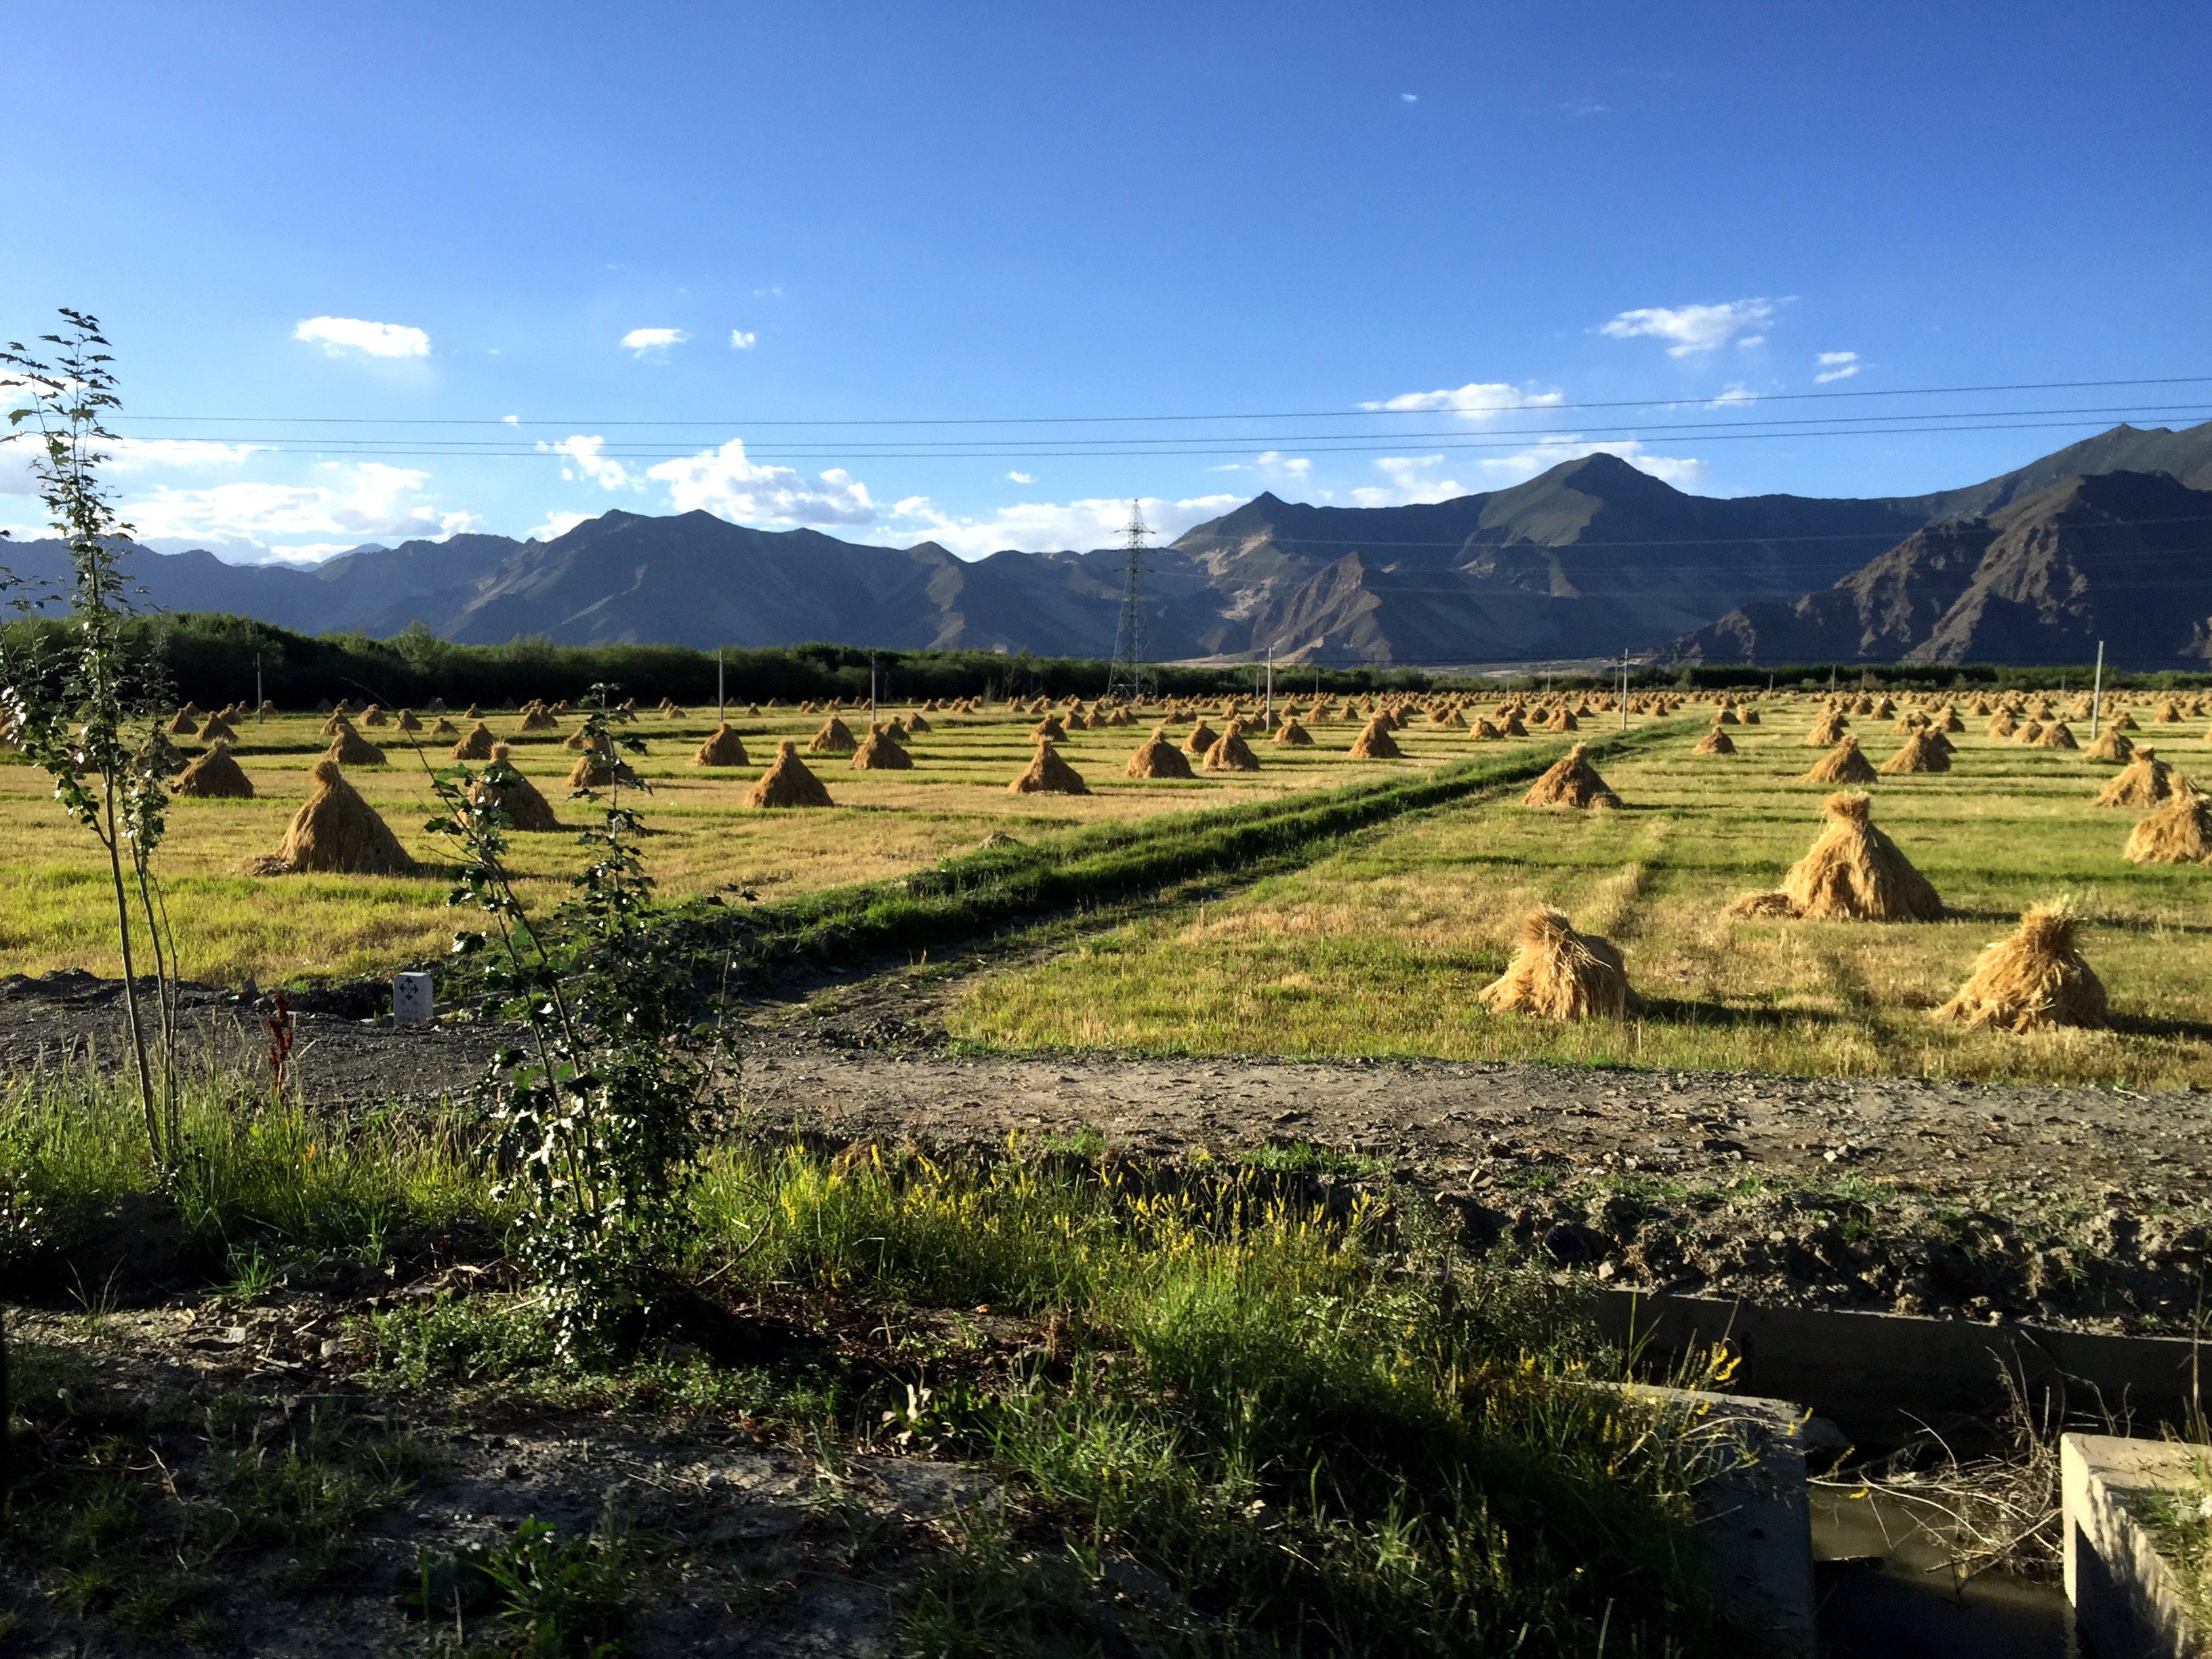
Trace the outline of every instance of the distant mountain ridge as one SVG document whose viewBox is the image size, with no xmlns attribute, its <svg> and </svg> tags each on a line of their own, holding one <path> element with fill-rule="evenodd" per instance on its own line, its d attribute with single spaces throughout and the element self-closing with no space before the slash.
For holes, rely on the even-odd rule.
<svg viewBox="0 0 2212 1659">
<path fill-rule="evenodd" d="M 2110 663 L 2132 668 L 2203 667 L 2212 663 L 2212 489 L 2192 489 L 2168 473 L 2119 472 L 2067 477 L 1982 516 L 1928 526 L 1824 592 L 1740 607 L 1674 642 L 1668 659 L 1690 663 L 1874 661 L 1934 664 L 2087 661 L 2103 641 Z"/>
<path fill-rule="evenodd" d="M 1433 504 L 1366 509 L 1303 505 L 1264 494 L 1155 552 L 1148 571 L 1148 654 L 1164 659 L 1275 654 L 1279 659 L 1454 663 L 1583 657 L 1668 647 L 1690 659 L 1775 659 L 1774 640 L 1868 641 L 1805 659 L 1917 649 L 1937 629 L 1936 597 L 1975 546 L 1985 556 L 2003 514 L 2069 478 L 2124 473 L 2212 489 L 2212 422 L 2182 431 L 2118 427 L 1984 483 L 1929 495 L 1869 500 L 1693 496 L 1603 453 L 1574 459 L 1514 487 Z M 538 634 L 558 641 L 775 646 L 817 639 L 894 648 L 967 647 L 1102 658 L 1110 652 L 1121 592 L 1121 550 L 1003 552 L 965 562 L 933 542 L 903 549 L 847 542 L 811 530 L 761 532 L 698 512 L 661 518 L 613 510 L 544 543 L 479 535 L 360 548 L 311 569 L 226 565 L 204 551 L 132 556 L 127 565 L 156 607 L 241 613 L 298 629 L 392 635 L 418 619 L 447 639 L 484 644 Z M 0 562 L 27 577 L 62 574 L 58 544 L 0 544 Z M 1863 596 L 1813 604 L 1795 623 L 1781 616 L 1909 550 L 1910 573 L 1868 577 Z M 2001 582 L 1987 588 L 1968 640 L 1997 639 Z M 2074 627 L 2064 607 L 2036 612 L 2049 640 Z"/>
</svg>

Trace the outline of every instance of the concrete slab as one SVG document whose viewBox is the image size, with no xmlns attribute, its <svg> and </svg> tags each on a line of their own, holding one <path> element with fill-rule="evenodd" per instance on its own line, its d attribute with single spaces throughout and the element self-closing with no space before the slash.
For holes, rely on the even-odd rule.
<svg viewBox="0 0 2212 1659">
<path fill-rule="evenodd" d="M 2156 1491 L 2189 1491 L 2198 1482 L 2207 1449 L 2171 1442 L 2071 1433 L 2062 1437 L 2065 1587 L 2078 1626 L 2100 1659 L 2212 1659 L 2212 1633 L 2196 1627 L 2188 1616 L 2172 1567 L 2158 1554 L 2135 1510 L 2146 1495 Z"/>
</svg>

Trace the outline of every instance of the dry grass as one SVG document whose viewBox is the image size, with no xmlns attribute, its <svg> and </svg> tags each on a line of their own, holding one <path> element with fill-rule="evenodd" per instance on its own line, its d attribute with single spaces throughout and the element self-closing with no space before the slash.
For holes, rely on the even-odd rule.
<svg viewBox="0 0 2212 1659">
<path fill-rule="evenodd" d="M 1942 921 L 1899 925 L 1727 918 L 1723 907 L 1745 889 L 1772 884 L 1815 834 L 1826 788 L 1798 781 L 1812 709 L 1797 702 L 1734 732 L 1741 755 L 1723 769 L 1679 746 L 1607 759 L 1607 775 L 1630 805 L 1607 814 L 1537 814 L 1498 800 L 1449 809 L 1370 835 L 1302 871 L 1261 882 L 1230 900 L 1139 921 L 1038 965 L 990 975 L 954 1013 L 957 1033 L 990 1044 L 1326 1055 L 1405 1054 L 1800 1073 L 2212 1085 L 2212 868 L 2126 863 L 2127 817 L 2090 805 L 2103 769 L 2081 752 L 2024 748 L 1973 732 L 1958 736 L 1950 773 L 1884 778 L 1872 788 L 1876 817 L 1946 900 Z M 2073 891 L 2083 912 L 2081 942 L 2109 992 L 2113 1030 L 2021 1035 L 1937 1024 L 1928 1017 L 1967 979 L 1983 947 L 2057 890 Z M 1522 915 L 1551 904 L 1620 944 L 1644 1008 L 1631 1020 L 1553 1026 L 1487 1014 L 1476 994 L 1504 969 Z"/>
<path fill-rule="evenodd" d="M 743 799 L 784 737 L 805 745 L 823 720 L 787 708 L 746 719 L 732 706 L 733 726 L 750 751 L 750 766 L 706 773 L 691 760 L 716 725 L 712 708 L 678 720 L 645 714 L 635 726 L 651 752 L 629 761 L 653 793 L 633 798 L 649 825 L 648 867 L 672 897 L 747 886 L 768 899 L 912 872 L 1002 830 L 1028 841 L 1058 828 L 1249 800 L 1422 769 L 1466 756 L 1464 736 L 1443 729 L 1403 736 L 1409 760 L 1358 763 L 1345 753 L 1352 730 L 1326 726 L 1313 747 L 1268 748 L 1257 773 L 1213 773 L 1191 781 L 1125 780 L 1128 756 L 1152 725 L 1073 732 L 1058 748 L 1090 783 L 1089 796 L 1009 795 L 1006 782 L 1030 762 L 1034 715 L 935 715 L 904 746 L 916 763 L 913 771 L 849 772 L 840 761 L 824 767 L 837 807 L 802 812 L 750 812 Z M 433 809 L 424 773 L 404 735 L 380 727 L 390 764 L 346 776 L 430 872 L 411 879 L 297 875 L 277 879 L 239 877 L 237 866 L 276 848 L 309 791 L 308 769 L 328 746 L 321 717 L 305 714 L 241 721 L 233 754 L 254 785 L 255 799 L 178 801 L 161 856 L 186 977 L 219 983 L 372 974 L 446 951 L 456 923 L 436 862 L 447 849 L 422 828 Z M 76 968 L 118 973 L 103 869 L 90 838 L 64 823 L 43 773 L 0 757 L 0 975 Z M 509 738 L 511 763 L 571 824 L 590 822 L 591 806 L 567 803 L 571 719 L 550 730 Z M 562 897 L 582 855 L 567 835 L 520 836 L 512 853 L 527 903 L 550 905 Z M 489 726 L 510 734 L 521 720 L 516 711 L 485 710 Z M 429 743 L 431 762 L 446 766 L 451 737 Z"/>
</svg>

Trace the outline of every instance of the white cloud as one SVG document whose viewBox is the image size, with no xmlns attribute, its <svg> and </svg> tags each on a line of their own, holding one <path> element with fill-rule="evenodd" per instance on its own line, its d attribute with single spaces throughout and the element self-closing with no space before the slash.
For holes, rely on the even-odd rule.
<svg viewBox="0 0 2212 1659">
<path fill-rule="evenodd" d="M 1826 383 L 1849 378 L 1856 374 L 1863 366 L 1856 351 L 1830 351 L 1817 354 L 1815 383 Z"/>
<path fill-rule="evenodd" d="M 750 349 L 757 344 L 757 333 L 732 328 L 729 338 L 729 345 L 733 349 Z"/>
<path fill-rule="evenodd" d="M 1364 402 L 1360 406 L 1364 410 L 1412 412 L 1449 410 L 1469 421 L 1480 422 L 1501 414 L 1524 410 L 1557 407 L 1565 402 L 1562 392 L 1535 392 L 1503 383 L 1470 383 L 1457 389 L 1404 393 L 1384 400 Z"/>
<path fill-rule="evenodd" d="M 1679 488 L 1690 488 L 1705 480 L 1708 464 L 1695 458 L 1659 456 L 1647 453 L 1638 440 L 1588 442 L 1569 433 L 1554 439 L 1548 438 L 1510 455 L 1483 459 L 1474 462 L 1480 477 L 1473 484 L 1441 475 L 1443 455 L 1379 458 L 1374 464 L 1388 481 L 1384 485 L 1357 487 L 1350 492 L 1355 505 L 1364 507 L 1432 503 L 1510 486 L 1565 462 L 1598 453 L 1617 456 L 1638 469 Z"/>
<path fill-rule="evenodd" d="M 1721 304 L 1642 308 L 1622 312 L 1596 331 L 1613 338 L 1655 337 L 1669 340 L 1668 355 L 1678 357 L 1713 350 L 1735 340 L 1745 346 L 1759 344 L 1765 337 L 1761 331 L 1773 321 L 1774 303 L 1760 297 Z"/>
<path fill-rule="evenodd" d="M 954 516 L 939 512 L 924 497 L 898 502 L 891 532 L 908 541 L 933 540 L 959 556 L 973 558 L 1013 547 L 1030 550 L 1089 550 L 1118 544 L 1128 520 L 1131 501 L 1120 498 L 1091 498 L 1064 503 L 1022 503 L 1003 507 L 985 517 Z M 1232 494 L 1173 500 L 1143 498 L 1139 504 L 1158 545 L 1165 544 L 1195 525 L 1240 505 L 1244 498 Z"/>
<path fill-rule="evenodd" d="M 1610 112 L 1610 106 L 1598 101 L 1584 98 L 1563 102 L 1559 106 L 1562 112 L 1576 117 L 1585 117 Z"/>
<path fill-rule="evenodd" d="M 141 540 L 167 550 L 202 546 L 222 556 L 258 561 L 270 558 L 313 559 L 377 538 L 443 538 L 471 528 L 477 520 L 471 513 L 442 511 L 422 498 L 426 473 L 374 462 L 321 464 L 327 483 L 294 484 L 245 481 L 194 489 L 164 488 L 125 503 L 125 515 L 137 525 Z"/>
<path fill-rule="evenodd" d="M 375 357 L 400 358 L 428 356 L 431 346 L 426 331 L 415 327 L 356 319 L 321 316 L 301 320 L 295 326 L 293 339 L 320 344 L 332 356 L 352 351 Z"/>
<path fill-rule="evenodd" d="M 1400 94 L 1401 100 L 1407 104 L 1413 104 L 1419 101 L 1418 94 L 1409 92 L 1406 92 Z"/>
<path fill-rule="evenodd" d="M 678 513 L 703 509 L 737 522 L 860 525 L 874 522 L 880 515 L 865 485 L 838 468 L 824 471 L 811 482 L 789 467 L 756 465 L 746 459 L 743 441 L 732 439 L 718 448 L 649 467 L 647 476 L 668 485 L 672 508 Z"/>
<path fill-rule="evenodd" d="M 590 520 L 593 515 L 580 513 L 560 511 L 550 514 L 546 521 L 528 532 L 527 538 L 543 542 L 554 539 Z"/>
<path fill-rule="evenodd" d="M 133 471 L 161 467 L 187 468 L 199 466 L 237 465 L 262 447 L 250 443 L 230 444 L 210 440 L 118 439 L 106 446 L 112 468 L 120 471 Z"/>
<path fill-rule="evenodd" d="M 687 342 L 690 337 L 684 331 L 673 328 L 638 328 L 629 331 L 622 337 L 620 344 L 641 357 L 666 351 L 670 347 Z"/>
<path fill-rule="evenodd" d="M 609 490 L 644 488 L 644 480 L 617 459 L 605 456 L 602 453 L 605 441 L 603 436 L 578 434 L 549 444 L 541 441 L 535 447 L 541 452 L 561 455 L 566 463 L 561 471 L 564 481 L 574 481 L 580 476 Z"/>
<path fill-rule="evenodd" d="M 1260 453 L 1255 459 L 1255 464 L 1261 470 L 1293 480 L 1303 481 L 1310 472 L 1312 464 L 1310 459 L 1286 457 L 1273 450 Z"/>
<path fill-rule="evenodd" d="M 1025 485 L 1036 483 L 1037 478 L 1033 475 L 1017 471 L 1010 471 L 1006 476 L 1009 481 Z"/>
<path fill-rule="evenodd" d="M 519 416 L 511 414 L 501 417 L 503 423 L 513 425 L 520 425 Z"/>
<path fill-rule="evenodd" d="M 1741 381 L 1730 384 L 1719 394 L 1708 403 L 1707 407 L 1717 408 L 1750 404 L 1759 400 L 1758 394 L 1752 392 Z"/>
</svg>

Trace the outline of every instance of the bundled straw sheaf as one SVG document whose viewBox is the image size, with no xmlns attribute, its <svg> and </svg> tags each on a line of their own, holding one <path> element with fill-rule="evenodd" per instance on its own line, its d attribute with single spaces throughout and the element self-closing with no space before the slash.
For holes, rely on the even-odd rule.
<svg viewBox="0 0 2212 1659">
<path fill-rule="evenodd" d="M 1623 803 L 1588 759 L 1587 745 L 1579 743 L 1538 778 L 1523 799 L 1523 806 L 1541 808 L 1594 809 L 1619 809 Z"/>
<path fill-rule="evenodd" d="M 1190 779 L 1194 776 L 1187 757 L 1161 732 L 1156 732 L 1132 754 L 1125 768 L 1125 775 L 1133 779 Z"/>
<path fill-rule="evenodd" d="M 2028 908 L 2014 933 L 1984 948 L 1963 988 L 1933 1015 L 1938 1021 L 2024 1033 L 2060 1026 L 2096 1029 L 2106 1024 L 2108 1007 L 2106 988 L 2078 951 L 2076 937 L 2082 917 L 2069 898 L 2063 897 Z"/>
<path fill-rule="evenodd" d="M 1870 798 L 1862 792 L 1847 791 L 1831 795 L 1823 805 L 1829 822 L 1810 851 L 1787 872 L 1779 891 L 1747 895 L 1729 906 L 1729 914 L 1742 917 L 1788 916 L 1813 920 L 1932 921 L 1942 915 L 1942 902 L 1931 885 L 1911 865 L 1893 841 L 1870 821 Z"/>
<path fill-rule="evenodd" d="M 248 862 L 246 872 L 256 874 L 313 872 L 392 876 L 413 874 L 417 867 L 390 828 L 343 777 L 338 764 L 326 757 L 317 762 L 311 775 L 313 786 L 308 799 L 294 816 L 276 855 Z"/>
<path fill-rule="evenodd" d="M 1833 748 L 1801 777 L 1803 781 L 1826 784 L 1861 784 L 1874 782 L 1878 775 L 1872 763 L 1866 759 L 1854 736 L 1845 734 Z"/>
<path fill-rule="evenodd" d="M 1477 994 L 1492 1012 L 1524 1013 L 1551 1019 L 1622 1018 L 1627 1014 L 1630 994 L 1622 957 L 1613 945 L 1601 937 L 1577 933 L 1565 913 L 1545 906 L 1528 912 L 1522 921 L 1514 952 L 1503 975 Z"/>
<path fill-rule="evenodd" d="M 1010 783 L 1009 793 L 1048 793 L 1081 795 L 1089 793 L 1086 783 L 1049 743 L 1039 743 L 1030 766 Z"/>
<path fill-rule="evenodd" d="M 805 766 L 793 739 L 779 740 L 776 754 L 766 773 L 751 787 L 744 804 L 752 808 L 830 807 L 834 804 L 825 787 Z"/>
<path fill-rule="evenodd" d="M 251 781 L 231 753 L 227 741 L 217 739 L 211 747 L 188 764 L 176 780 L 172 789 L 178 796 L 195 798 L 252 799 L 255 793 Z"/>
</svg>

